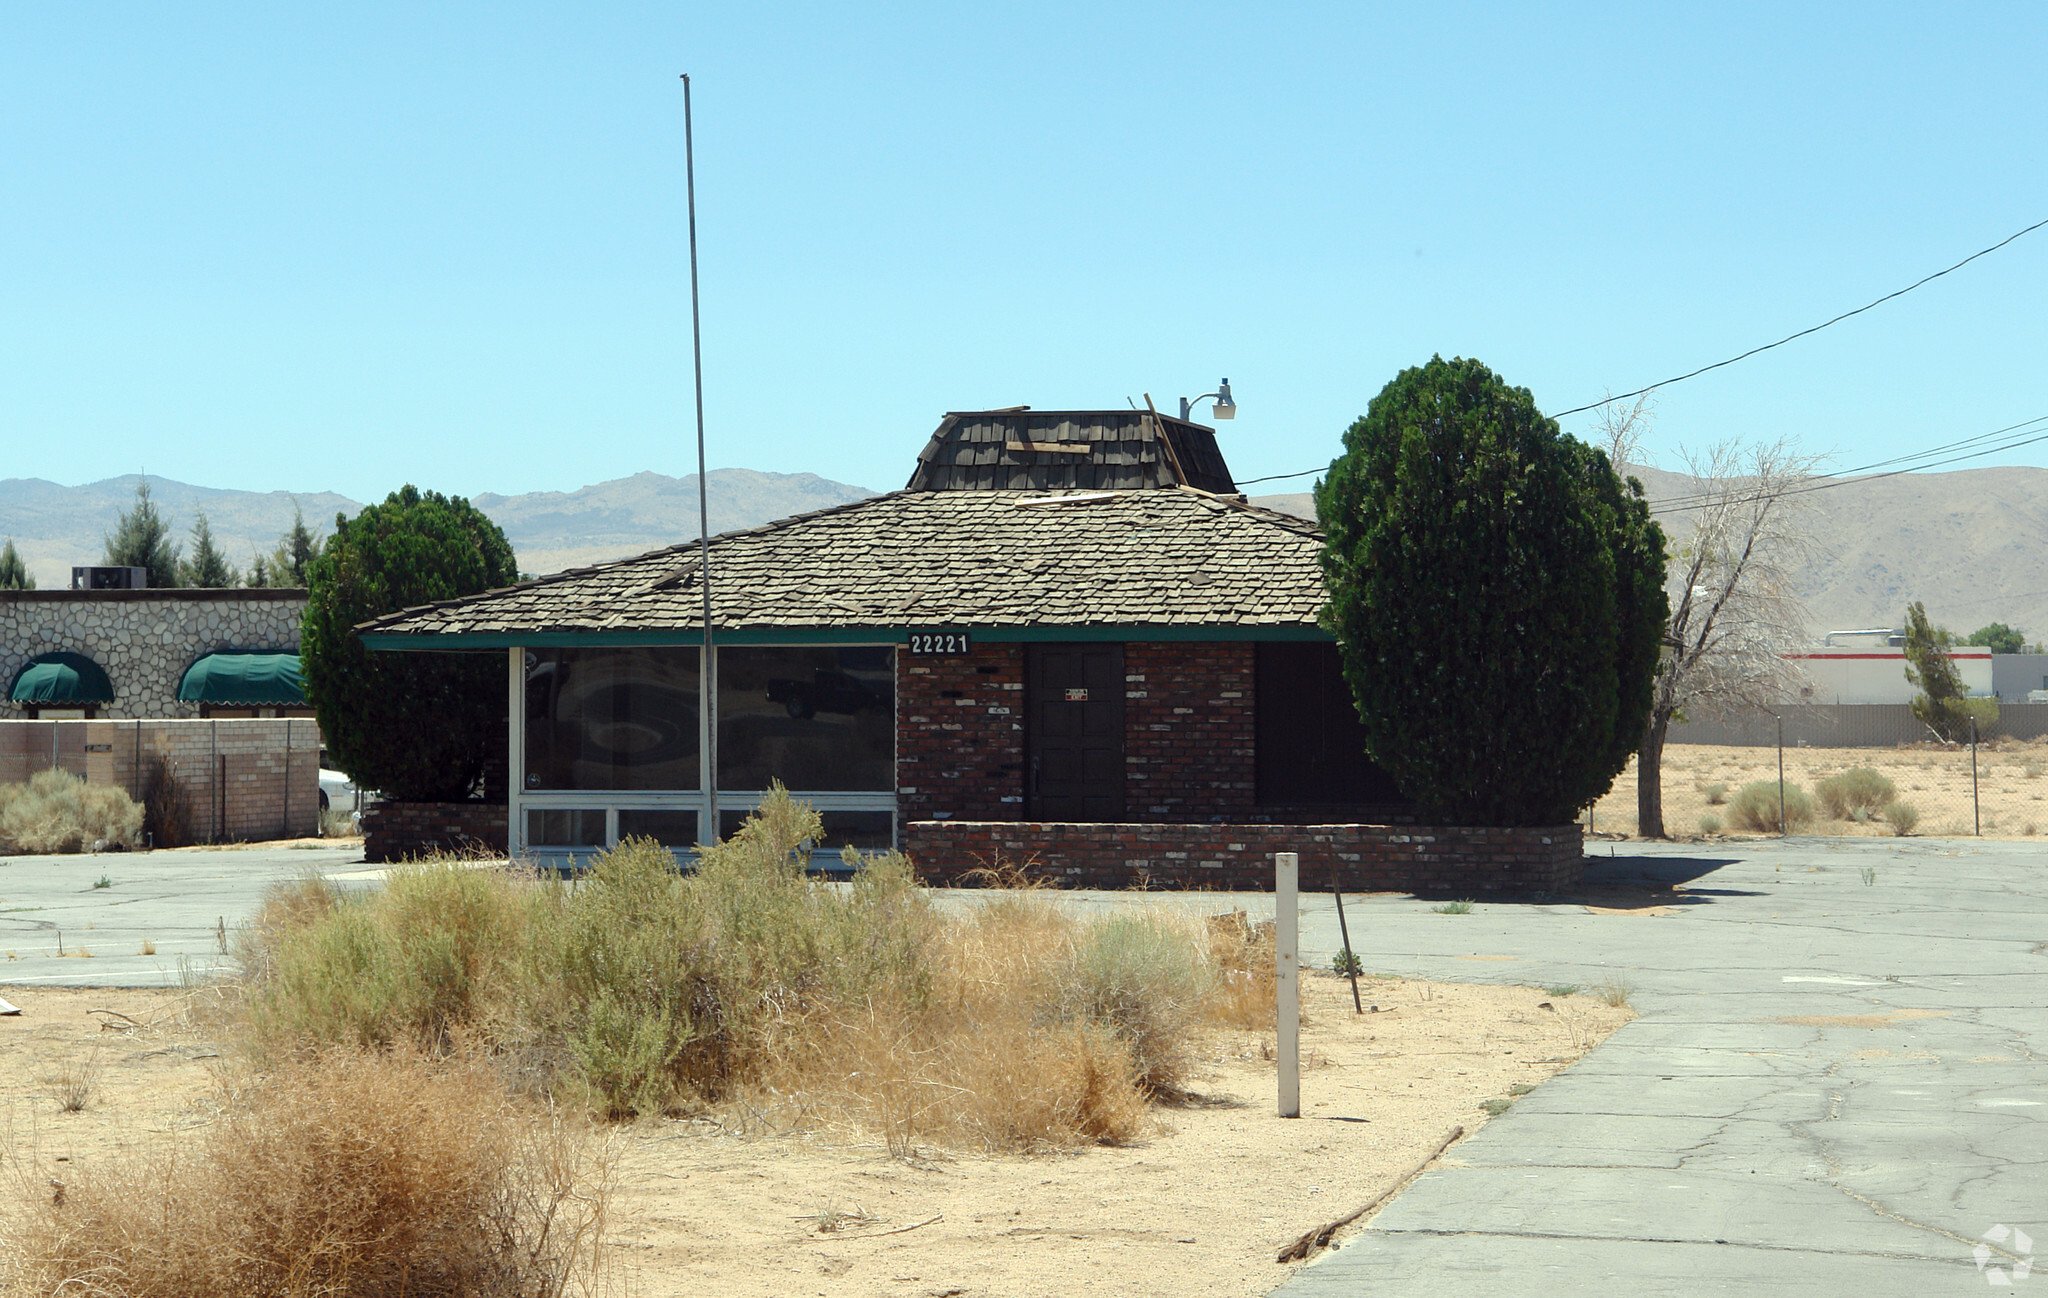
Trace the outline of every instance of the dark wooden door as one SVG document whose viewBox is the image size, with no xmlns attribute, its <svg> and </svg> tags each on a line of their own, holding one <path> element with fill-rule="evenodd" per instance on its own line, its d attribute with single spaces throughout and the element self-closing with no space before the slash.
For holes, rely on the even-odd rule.
<svg viewBox="0 0 2048 1298">
<path fill-rule="evenodd" d="M 1027 761 L 1028 814 L 1031 820 L 1098 823 L 1121 820 L 1124 815 L 1124 682 L 1123 647 L 1119 644 L 1049 644 L 1027 646 Z"/>
</svg>

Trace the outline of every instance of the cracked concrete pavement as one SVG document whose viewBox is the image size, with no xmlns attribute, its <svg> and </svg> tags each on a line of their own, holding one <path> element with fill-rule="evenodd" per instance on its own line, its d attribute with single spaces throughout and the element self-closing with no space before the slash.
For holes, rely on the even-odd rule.
<svg viewBox="0 0 2048 1298">
<path fill-rule="evenodd" d="M 2000 1225 L 2048 1241 L 2048 1007 L 2048 853 L 2031 844 L 1942 840 L 1793 840 L 1732 844 L 1597 844 L 1585 897 L 1546 904 L 1477 903 L 1468 915 L 1435 914 L 1429 901 L 1388 895 L 1347 900 L 1353 944 L 1368 968 L 1430 978 L 1545 985 L 1626 982 L 1641 1017 L 1453 1149 L 1341 1247 L 1305 1267 L 1275 1292 L 1287 1298 L 1372 1294 L 1605 1295 L 1642 1292 L 1909 1295 L 2024 1287 L 2016 1236 L 1984 1237 Z M 1324 962 L 1338 947 L 1333 906 L 1320 898 L 1303 920 L 1303 959 Z"/>
<path fill-rule="evenodd" d="M 1353 945 L 1369 970 L 1441 979 L 1592 988 L 1611 978 L 1628 983 L 1640 1018 L 1455 1147 L 1357 1233 L 1279 1286 L 1285 1298 L 1372 1294 L 1607 1295 L 1624 1292 L 1856 1294 L 1860 1298 L 1983 1290 L 1991 1267 L 2013 1281 L 2017 1238 L 1983 1239 L 1997 1225 L 2048 1240 L 2048 1077 L 2041 1057 L 2048 1026 L 2048 854 L 2031 844 L 1962 840 L 1796 840 L 1697 845 L 1597 844 L 1584 894 L 1540 904 L 1478 902 L 1468 915 L 1435 913 L 1436 898 L 1347 897 Z M 249 918 L 269 883 L 310 872 L 363 887 L 382 877 L 350 846 L 0 859 L 0 985 L 176 986 L 183 963 L 202 976 L 222 963 L 217 934 Z M 1235 906 L 1270 916 L 1270 894 L 1067 894 L 1078 908 L 1171 900 L 1204 915 Z M 1304 897 L 1303 960 L 1324 966 L 1340 945 L 1333 903 Z M 1314 1073 L 1304 1079 L 1304 1104 L 1314 1103 Z M 1357 1185 L 1356 1203 L 1385 1187 Z"/>
<path fill-rule="evenodd" d="M 341 882 L 381 879 L 381 871 L 363 867 L 361 842 L 344 840 L 344 845 L 267 846 L 85 855 L 0 857 L 0 986 L 19 985 L 160 987 L 179 985 L 185 976 L 205 978 L 227 966 L 224 938 L 253 916 L 268 885 L 313 872 Z"/>
</svg>

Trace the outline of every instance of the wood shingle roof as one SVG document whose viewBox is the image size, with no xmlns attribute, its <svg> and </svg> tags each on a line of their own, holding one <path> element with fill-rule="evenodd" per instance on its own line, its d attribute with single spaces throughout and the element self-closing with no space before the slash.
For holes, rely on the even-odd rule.
<svg viewBox="0 0 2048 1298">
<path fill-rule="evenodd" d="M 947 414 L 922 451 L 907 490 L 1128 490 L 1179 485 L 1226 495 L 1237 491 L 1212 429 L 1145 410 L 1079 411 L 1033 411 L 1023 409 Z"/>
<path fill-rule="evenodd" d="M 989 628 L 1227 628 L 1312 634 L 1324 595 L 1317 561 L 1321 534 L 1307 521 L 1190 488 L 1111 491 L 905 490 L 712 538 L 712 614 L 718 632 L 876 630 L 942 626 Z M 377 649 L 517 643 L 523 635 L 701 632 L 700 558 L 695 541 L 640 556 L 571 571 L 459 600 L 405 610 L 359 626 Z"/>
</svg>

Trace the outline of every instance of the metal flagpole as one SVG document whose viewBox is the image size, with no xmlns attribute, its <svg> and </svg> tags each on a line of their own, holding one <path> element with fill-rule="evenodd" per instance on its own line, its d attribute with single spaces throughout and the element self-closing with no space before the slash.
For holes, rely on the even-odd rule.
<svg viewBox="0 0 2048 1298">
<path fill-rule="evenodd" d="M 700 668 L 707 725 L 700 759 L 704 768 L 710 840 L 716 842 L 721 835 L 717 793 L 718 774 L 717 751 L 717 702 L 718 680 L 712 614 L 705 442 L 698 276 L 697 235 L 694 194 L 694 159 L 690 76 L 682 73 L 685 117 L 686 173 L 690 266 L 696 427 L 700 517 L 700 587 L 702 594 L 703 649 Z"/>
</svg>

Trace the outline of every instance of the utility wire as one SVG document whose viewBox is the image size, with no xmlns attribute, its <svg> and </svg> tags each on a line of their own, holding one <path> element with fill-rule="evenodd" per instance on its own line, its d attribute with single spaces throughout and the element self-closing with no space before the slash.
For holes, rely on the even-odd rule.
<svg viewBox="0 0 2048 1298">
<path fill-rule="evenodd" d="M 1981 449 L 1943 459 L 1932 458 L 1978 446 L 1988 441 L 2024 430 L 2032 430 L 2048 420 L 2047 414 L 1996 430 L 1912 453 L 1817 477 L 1837 481 L 1844 485 L 1850 480 L 1872 480 L 1857 475 L 1871 474 L 1875 477 L 1894 477 L 1894 473 L 1872 474 L 1876 470 L 1903 464 L 1896 472 L 1914 471 L 2031 444 L 2042 438 L 2033 436 L 2018 437 Z M 1709 488 L 1649 501 L 1653 512 L 1688 506 L 1694 502 L 1710 499 L 1720 494 Z"/>
<path fill-rule="evenodd" d="M 1831 477 L 1813 480 L 1798 486 L 1775 492 L 1759 492 L 1756 498 L 1767 496 L 1785 497 L 1864 484 L 1895 476 L 1973 459 L 2048 440 L 2048 431 L 1989 447 L 1945 458 L 1861 477 Z M 1686 503 L 1653 502 L 1650 511 L 1653 516 L 1690 512 L 1708 507 L 1714 503 L 1708 492 L 1696 498 L 1676 497 L 1671 499 Z"/>
<path fill-rule="evenodd" d="M 2048 219 L 2043 219 L 1949 266 L 1862 306 L 1780 339 L 1751 349 L 1732 357 L 1650 385 L 1557 413 L 1550 417 L 1559 419 L 1633 397 L 1722 368 L 1820 331 L 1910 292 L 2003 248 L 2026 235 L 2048 226 Z M 1324 467 L 1292 473 L 1273 475 L 1245 480 L 1240 485 L 1282 480 L 1324 472 Z"/>
<path fill-rule="evenodd" d="M 2048 218 L 2033 224 L 1984 249 L 1977 252 L 1948 267 L 1855 309 L 1771 343 L 1753 348 L 1738 355 L 1632 391 L 1558 413 L 1552 418 L 1561 418 L 1629 398 L 1724 367 L 1815 333 L 1912 291 L 2006 246 L 2027 234 L 2048 225 Z"/>
</svg>

